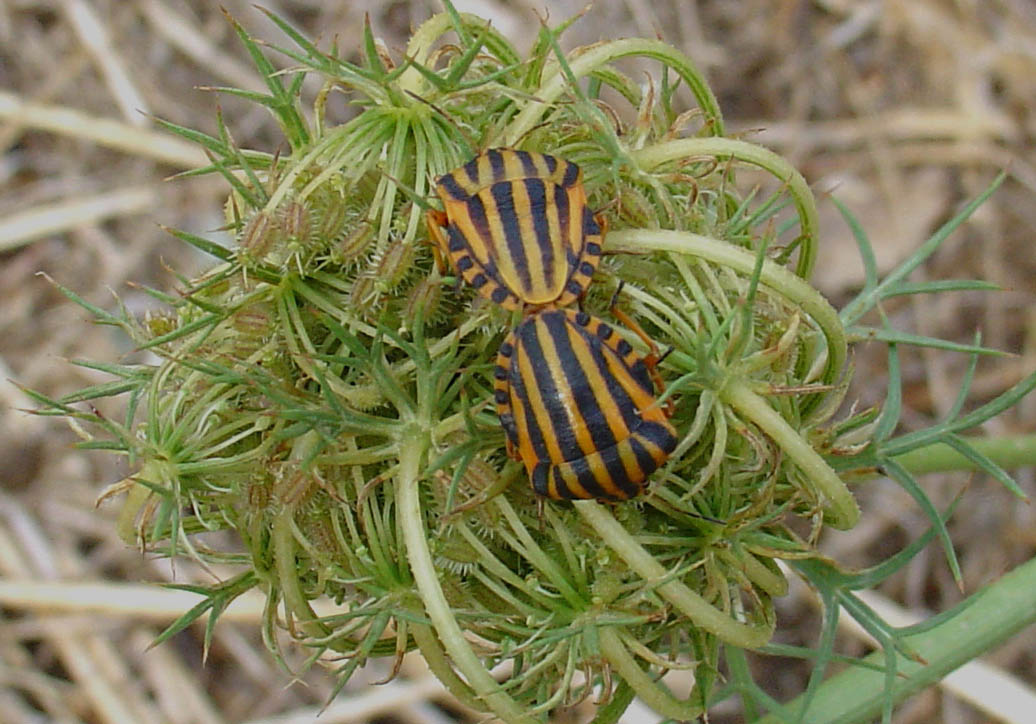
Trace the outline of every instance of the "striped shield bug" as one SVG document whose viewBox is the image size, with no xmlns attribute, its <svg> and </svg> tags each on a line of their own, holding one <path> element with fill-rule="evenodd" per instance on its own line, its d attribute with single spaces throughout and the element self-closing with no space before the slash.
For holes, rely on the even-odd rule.
<svg viewBox="0 0 1036 724">
<path fill-rule="evenodd" d="M 461 167 L 436 179 L 436 191 L 444 206 L 444 211 L 429 210 L 426 220 L 441 269 L 447 256 L 463 279 L 485 297 L 511 311 L 523 307 L 566 306 L 582 296 L 600 262 L 604 217 L 595 216 L 588 208 L 581 170 L 575 164 L 549 155 L 504 148 L 485 151 Z"/>
<path fill-rule="evenodd" d="M 507 338 L 498 352 L 494 389 L 497 412 L 506 435 L 509 455 L 523 462 L 536 492 L 552 499 L 595 499 L 617 501 L 633 498 L 645 490 L 647 477 L 664 463 L 677 444 L 676 431 L 668 421 L 669 409 L 661 406 L 655 397 L 655 384 L 659 384 L 654 351 L 642 358 L 609 324 L 582 311 L 549 309 L 530 314 Z"/>
</svg>

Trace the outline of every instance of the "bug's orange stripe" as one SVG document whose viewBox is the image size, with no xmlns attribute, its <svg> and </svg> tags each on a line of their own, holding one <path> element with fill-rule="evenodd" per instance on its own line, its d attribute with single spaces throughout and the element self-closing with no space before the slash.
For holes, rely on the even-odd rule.
<svg viewBox="0 0 1036 724">
<path fill-rule="evenodd" d="M 568 248 L 572 251 L 574 258 L 579 259 L 581 258 L 585 242 L 583 231 L 583 223 L 582 212 L 586 205 L 585 191 L 582 186 L 574 186 L 564 190 L 568 198 L 568 208 L 572 211 L 568 216 L 568 227 L 564 229 L 562 237 L 566 240 Z"/>
</svg>

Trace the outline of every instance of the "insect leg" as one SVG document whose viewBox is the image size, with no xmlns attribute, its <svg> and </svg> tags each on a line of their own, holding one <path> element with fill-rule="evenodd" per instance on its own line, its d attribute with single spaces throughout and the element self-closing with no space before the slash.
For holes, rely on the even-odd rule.
<svg viewBox="0 0 1036 724">
<path fill-rule="evenodd" d="M 445 212 L 432 209 L 426 212 L 426 224 L 433 250 L 433 254 L 436 266 L 441 275 L 446 275 L 448 267 L 444 256 L 448 248 L 446 239 L 443 230 L 448 223 L 448 218 Z"/>
</svg>

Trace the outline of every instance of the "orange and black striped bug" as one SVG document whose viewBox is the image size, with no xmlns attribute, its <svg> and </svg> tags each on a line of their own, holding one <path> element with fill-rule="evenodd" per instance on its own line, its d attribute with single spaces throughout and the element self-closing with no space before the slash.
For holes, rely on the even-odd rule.
<svg viewBox="0 0 1036 724">
<path fill-rule="evenodd" d="M 672 409 L 661 407 L 655 396 L 655 384 L 662 385 L 655 368 L 658 360 L 652 343 L 638 326 L 616 309 L 615 314 L 648 342 L 653 351 L 643 358 L 609 324 L 582 311 L 549 309 L 530 314 L 508 337 L 499 350 L 495 371 L 494 392 L 498 415 L 506 436 L 509 456 L 523 462 L 536 493 L 554 499 L 627 500 L 644 492 L 648 476 L 664 463 L 677 445 L 676 431 L 667 419 Z"/>
<path fill-rule="evenodd" d="M 430 210 L 425 218 L 441 269 L 447 255 L 463 279 L 483 296 L 511 311 L 525 307 L 566 306 L 582 296 L 600 261 L 604 219 L 589 211 L 580 168 L 571 162 L 544 154 L 503 148 L 487 150 L 459 168 L 436 179 L 436 191 L 443 204 L 444 211 Z"/>
</svg>

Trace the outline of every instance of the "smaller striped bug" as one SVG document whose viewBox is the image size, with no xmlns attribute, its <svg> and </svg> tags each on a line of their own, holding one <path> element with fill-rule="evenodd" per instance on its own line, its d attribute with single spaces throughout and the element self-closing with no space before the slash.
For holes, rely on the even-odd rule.
<svg viewBox="0 0 1036 724">
<path fill-rule="evenodd" d="M 504 148 L 487 150 L 459 168 L 436 179 L 436 189 L 445 211 L 430 210 L 425 217 L 441 270 L 444 257 L 448 257 L 462 278 L 483 296 L 507 309 L 569 305 L 583 295 L 599 263 L 604 229 L 603 218 L 589 211 L 580 168 L 569 161 L 548 155 Z"/>
<path fill-rule="evenodd" d="M 494 376 L 494 394 L 499 418 L 506 435 L 509 456 L 523 462 L 536 493 L 554 499 L 592 499 L 622 501 L 643 493 L 648 476 L 662 465 L 678 444 L 675 430 L 668 420 L 670 408 L 662 408 L 655 397 L 655 385 L 659 385 L 654 345 L 632 320 L 615 310 L 617 316 L 646 339 L 653 351 L 643 358 L 609 324 L 582 311 L 550 309 L 530 314 L 507 338 L 499 350 Z"/>
</svg>

